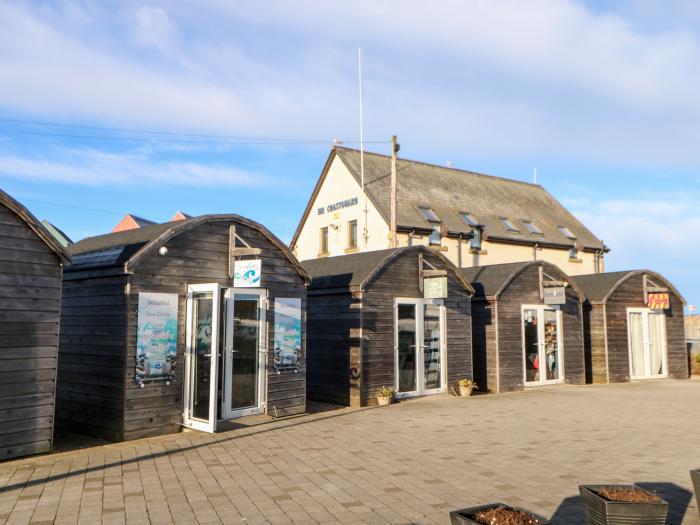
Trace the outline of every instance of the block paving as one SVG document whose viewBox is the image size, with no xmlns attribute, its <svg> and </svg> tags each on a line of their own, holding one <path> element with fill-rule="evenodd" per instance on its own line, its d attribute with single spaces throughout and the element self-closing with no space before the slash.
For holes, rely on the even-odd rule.
<svg viewBox="0 0 700 525">
<path fill-rule="evenodd" d="M 234 429 L 212 435 L 189 431 L 178 434 L 0 463 L 0 523 L 161 524 L 290 524 L 335 523 L 404 524 L 448 524 L 450 510 L 483 503 L 504 502 L 528 508 L 563 524 L 584 524 L 578 493 L 578 483 L 637 482 L 670 501 L 669 525 L 700 524 L 688 470 L 700 467 L 700 424 L 696 415 L 700 401 L 700 381 L 668 381 L 600 386 L 557 386 L 513 394 L 463 399 L 445 395 L 415 399 L 383 408 L 353 409 L 344 408 L 282 420 L 255 419 L 234 424 Z"/>
</svg>

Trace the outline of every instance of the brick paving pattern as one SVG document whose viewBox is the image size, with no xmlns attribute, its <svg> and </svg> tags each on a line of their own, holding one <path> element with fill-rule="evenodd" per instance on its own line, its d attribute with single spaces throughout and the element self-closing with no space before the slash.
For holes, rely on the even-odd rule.
<svg viewBox="0 0 700 525">
<path fill-rule="evenodd" d="M 700 466 L 700 425 L 696 417 L 700 399 L 700 382 L 661 381 L 608 386 L 556 387 L 508 395 L 479 396 L 468 399 L 439 396 L 417 399 L 384 408 L 337 410 L 279 421 L 268 421 L 213 435 L 191 432 L 0 463 L 0 523 L 14 524 L 29 523 L 141 524 L 154 523 L 309 524 L 313 523 L 448 524 L 451 509 L 499 501 L 524 507 L 550 517 L 558 524 L 582 524 L 583 516 L 578 497 L 578 483 L 639 482 L 671 501 L 670 525 L 700 523 L 687 471 Z"/>
</svg>

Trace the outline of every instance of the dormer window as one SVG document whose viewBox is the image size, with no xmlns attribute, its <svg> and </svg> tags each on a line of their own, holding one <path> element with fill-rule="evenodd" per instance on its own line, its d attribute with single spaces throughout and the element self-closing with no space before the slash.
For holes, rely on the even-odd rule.
<svg viewBox="0 0 700 525">
<path fill-rule="evenodd" d="M 519 233 L 520 231 L 508 218 L 502 217 L 501 216 L 500 220 L 503 226 L 506 230 L 507 231 L 511 233 Z"/>
<path fill-rule="evenodd" d="M 478 222 L 472 214 L 468 212 L 460 212 L 460 215 L 464 222 L 469 226 L 478 226 L 479 224 Z"/>
<path fill-rule="evenodd" d="M 540 229 L 534 222 L 528 220 L 524 220 L 522 221 L 529 233 L 533 235 L 543 235 L 543 233 Z"/>
<path fill-rule="evenodd" d="M 577 239 L 576 235 L 569 230 L 566 226 L 558 226 L 558 228 L 562 235 L 563 235 L 567 238 L 572 240 L 576 240 Z"/>
<path fill-rule="evenodd" d="M 436 222 L 440 223 L 441 221 L 434 211 L 430 208 L 424 207 L 418 207 L 419 211 L 425 220 L 429 222 Z"/>
<path fill-rule="evenodd" d="M 440 246 L 441 244 L 441 222 L 439 218 L 432 208 L 422 207 L 418 207 L 419 211 L 425 220 L 429 222 L 431 226 L 432 230 L 431 234 L 429 236 L 429 245 Z"/>
</svg>

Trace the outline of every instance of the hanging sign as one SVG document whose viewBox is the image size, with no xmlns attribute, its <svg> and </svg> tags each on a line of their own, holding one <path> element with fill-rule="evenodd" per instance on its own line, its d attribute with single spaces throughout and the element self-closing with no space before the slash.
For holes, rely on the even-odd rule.
<svg viewBox="0 0 700 525">
<path fill-rule="evenodd" d="M 661 293 L 647 293 L 647 306 L 651 309 L 667 309 L 670 307 L 669 292 L 663 292 Z"/>
<path fill-rule="evenodd" d="M 261 259 L 256 259 L 254 260 L 236 260 L 234 263 L 234 271 L 233 286 L 238 287 L 245 288 L 260 287 L 261 277 Z"/>
<path fill-rule="evenodd" d="M 298 371 L 302 348 L 301 300 L 301 298 L 276 298 L 274 305 L 274 340 L 273 369 L 278 372 L 283 371 Z"/>
<path fill-rule="evenodd" d="M 556 286 L 552 287 L 543 287 L 543 294 L 544 304 L 551 305 L 562 304 L 566 304 L 566 294 L 565 287 L 561 286 Z"/>
<path fill-rule="evenodd" d="M 442 276 L 440 277 L 434 277 L 424 278 L 423 284 L 424 298 L 427 299 L 442 299 L 447 298 L 448 294 L 447 283 L 447 276 Z"/>
<path fill-rule="evenodd" d="M 135 382 L 142 385 L 149 382 L 163 381 L 168 384 L 175 379 L 177 346 L 178 302 L 178 294 L 148 293 L 139 293 L 137 329 Z"/>
</svg>

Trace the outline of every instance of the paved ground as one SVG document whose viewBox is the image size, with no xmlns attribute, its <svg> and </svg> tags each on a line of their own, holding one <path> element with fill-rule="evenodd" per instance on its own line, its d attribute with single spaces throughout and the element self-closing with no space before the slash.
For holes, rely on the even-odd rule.
<svg viewBox="0 0 700 525">
<path fill-rule="evenodd" d="M 448 511 L 465 506 L 497 501 L 520 505 L 549 516 L 561 524 L 583 524 L 577 486 L 582 482 L 640 482 L 671 500 L 670 525 L 700 523 L 687 470 L 700 466 L 699 382 L 668 381 L 609 386 L 559 387 L 508 395 L 469 398 L 435 397 L 414 400 L 385 408 L 357 410 L 344 409 L 236 429 L 211 436 L 192 432 L 5 463 L 0 463 L 0 523 L 144 523 L 449 523 Z"/>
</svg>

